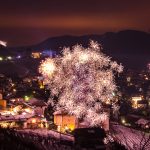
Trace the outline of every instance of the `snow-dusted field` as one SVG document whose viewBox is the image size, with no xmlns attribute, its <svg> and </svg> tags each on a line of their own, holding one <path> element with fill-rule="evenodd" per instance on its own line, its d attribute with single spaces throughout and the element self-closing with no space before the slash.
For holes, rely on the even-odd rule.
<svg viewBox="0 0 150 150">
<path fill-rule="evenodd" d="M 31 129 L 25 129 L 23 130 L 19 130 L 19 132 L 28 133 L 33 134 L 31 133 L 36 134 L 43 136 L 44 137 L 50 137 L 48 136 L 61 140 L 59 139 L 65 140 L 74 141 L 74 137 L 70 135 L 66 134 L 60 134 L 59 132 L 51 130 L 43 129 L 33 129 L 35 130 Z"/>
<path fill-rule="evenodd" d="M 150 150 L 150 134 L 146 134 L 140 131 L 136 130 L 120 125 L 114 125 L 113 123 L 112 128 L 112 130 L 114 138 L 118 141 L 124 145 L 130 150 Z"/>
<path fill-rule="evenodd" d="M 130 150 L 150 150 L 150 134 L 146 134 L 140 131 L 126 127 L 125 126 L 112 124 L 112 130 L 111 132 L 115 140 L 116 140 L 127 147 Z M 71 149 L 71 146 L 63 145 L 59 143 L 60 140 L 73 142 L 74 141 L 74 137 L 70 135 L 65 134 L 61 134 L 58 132 L 52 130 L 42 129 L 26 129 L 24 130 L 18 130 L 18 133 L 20 133 L 23 135 L 28 135 L 29 137 L 33 137 L 33 139 L 36 139 L 36 136 L 40 137 L 42 146 L 46 148 L 43 149 L 51 148 L 52 150 L 54 146 L 56 149 L 61 147 L 61 149 Z M 36 140 L 35 141 L 36 143 Z"/>
<path fill-rule="evenodd" d="M 34 144 L 40 150 L 72 150 L 73 148 L 73 140 L 74 140 L 73 136 L 62 134 L 61 134 L 57 132 L 52 130 L 42 129 L 26 129 L 24 130 L 19 130 L 15 133 L 18 134 L 20 134 L 22 138 L 22 141 L 26 140 L 26 143 Z"/>
<path fill-rule="evenodd" d="M 10 115 L 12 114 L 6 115 L 1 115 L 0 117 L 0 121 L 10 121 L 23 120 L 28 119 L 34 116 L 34 114 L 29 114 L 29 113 L 25 115 Z"/>
</svg>

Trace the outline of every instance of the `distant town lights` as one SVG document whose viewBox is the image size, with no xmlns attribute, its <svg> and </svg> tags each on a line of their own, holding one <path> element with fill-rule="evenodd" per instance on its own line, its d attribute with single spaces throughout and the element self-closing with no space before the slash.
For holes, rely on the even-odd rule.
<svg viewBox="0 0 150 150">
<path fill-rule="evenodd" d="M 20 59 L 21 57 L 21 55 L 19 55 L 15 58 Z"/>
<path fill-rule="evenodd" d="M 137 96 L 139 97 L 132 97 L 132 107 L 136 109 L 138 108 L 138 101 L 141 101 L 143 97 L 141 96 Z"/>
<path fill-rule="evenodd" d="M 3 57 L 0 57 L 0 61 L 3 61 Z"/>
<path fill-rule="evenodd" d="M 29 96 L 26 96 L 24 97 L 25 101 L 29 101 Z"/>
<path fill-rule="evenodd" d="M 13 92 L 16 92 L 18 90 L 14 89 L 13 88 Z"/>
<path fill-rule="evenodd" d="M 8 60 L 12 60 L 12 57 L 10 56 L 7 57 Z"/>
<path fill-rule="evenodd" d="M 122 118 L 121 121 L 124 125 L 126 122 L 125 118 Z"/>
</svg>

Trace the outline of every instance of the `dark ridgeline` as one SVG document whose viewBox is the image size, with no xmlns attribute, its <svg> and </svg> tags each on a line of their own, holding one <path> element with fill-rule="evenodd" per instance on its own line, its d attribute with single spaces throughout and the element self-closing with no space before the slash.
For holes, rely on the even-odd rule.
<svg viewBox="0 0 150 150">
<path fill-rule="evenodd" d="M 81 44 L 86 47 L 89 43 L 90 38 L 91 39 L 96 41 L 100 43 L 101 44 L 103 48 L 103 52 L 119 62 L 121 62 L 126 68 L 136 70 L 141 70 L 145 68 L 146 68 L 147 63 L 150 62 L 150 34 L 145 32 L 132 30 L 125 30 L 116 33 L 110 32 L 106 33 L 102 35 L 95 35 L 73 36 L 69 36 L 69 35 L 50 38 L 36 45 L 28 46 L 24 47 L 2 48 L 0 50 L 0 56 L 21 54 L 25 56 L 26 55 L 30 55 L 31 52 L 37 51 L 41 51 L 49 49 L 56 51 L 57 53 L 61 53 L 62 48 L 65 47 L 72 46 L 77 44 Z M 37 60 L 32 60 L 28 58 L 29 59 L 25 59 L 22 61 L 18 62 L 18 61 L 13 63 L 19 65 L 24 68 L 24 72 L 27 69 L 29 70 L 25 72 L 35 72 L 39 63 L 37 63 Z M 10 64 L 5 64 L 6 68 Z M 0 74 L 2 71 L 4 69 L 0 69 Z M 29 64 L 33 64 L 32 66 Z"/>
<path fill-rule="evenodd" d="M 50 48 L 53 49 L 59 52 L 64 46 L 68 47 L 73 46 L 77 44 L 81 44 L 86 47 L 88 46 L 89 42 L 90 39 L 96 41 L 101 44 L 103 48 L 103 52 L 110 56 L 111 57 L 115 60 L 119 60 L 117 61 L 120 62 L 125 66 L 130 69 L 140 70 L 144 68 L 149 61 L 150 63 L 150 34 L 145 32 L 130 30 L 124 30 L 126 31 L 121 31 L 116 33 L 110 32 L 106 33 L 102 35 L 95 35 L 75 36 L 65 36 L 50 38 L 39 44 L 34 47 L 41 49 L 44 48 L 52 47 Z"/>
</svg>

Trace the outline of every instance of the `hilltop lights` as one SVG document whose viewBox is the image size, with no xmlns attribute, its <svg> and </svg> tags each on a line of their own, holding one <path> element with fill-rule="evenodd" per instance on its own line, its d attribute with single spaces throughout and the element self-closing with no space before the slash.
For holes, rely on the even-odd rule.
<svg viewBox="0 0 150 150">
<path fill-rule="evenodd" d="M 21 57 L 21 55 L 16 56 L 17 59 L 20 59 Z"/>
<path fill-rule="evenodd" d="M 108 115 L 104 108 L 106 103 L 114 103 L 117 101 L 114 97 L 112 93 L 117 90 L 117 88 L 114 79 L 114 73 L 120 73 L 123 69 L 122 65 L 118 65 L 117 62 L 113 61 L 102 53 L 99 44 L 96 42 L 91 41 L 89 48 L 84 48 L 80 45 L 74 46 L 72 50 L 65 48 L 62 55 L 58 57 L 54 58 L 49 58 L 42 62 L 39 68 L 39 72 L 43 75 L 44 79 L 44 83 L 48 85 L 52 93 L 52 96 L 58 96 L 58 103 L 54 105 L 57 110 L 65 109 L 69 114 L 74 115 L 78 118 L 82 118 L 89 122 L 90 126 L 100 125 L 108 116 Z M 52 99 L 48 102 L 54 103 Z"/>
<path fill-rule="evenodd" d="M 12 60 L 12 57 L 10 56 L 7 57 L 8 60 Z"/>
</svg>

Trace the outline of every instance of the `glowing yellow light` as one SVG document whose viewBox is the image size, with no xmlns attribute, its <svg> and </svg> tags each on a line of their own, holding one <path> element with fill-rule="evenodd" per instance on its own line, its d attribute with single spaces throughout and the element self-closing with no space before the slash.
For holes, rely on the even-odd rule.
<svg viewBox="0 0 150 150">
<path fill-rule="evenodd" d="M 36 58 L 40 58 L 41 57 L 41 53 L 37 52 L 33 52 L 31 56 L 36 59 Z"/>
<path fill-rule="evenodd" d="M 4 58 L 0 57 L 0 61 L 3 61 L 3 59 Z"/>
<path fill-rule="evenodd" d="M 23 108 L 19 105 L 15 107 L 14 106 L 13 111 L 15 113 L 17 113 Z"/>
<path fill-rule="evenodd" d="M 32 119 L 32 123 L 36 123 L 36 119 Z"/>
<path fill-rule="evenodd" d="M 126 123 L 125 119 L 122 119 L 122 123 L 125 124 Z"/>
<path fill-rule="evenodd" d="M 75 125 L 70 125 L 70 129 L 72 132 L 75 128 Z"/>
<path fill-rule="evenodd" d="M 59 124 L 57 127 L 57 131 L 61 132 L 59 131 L 61 131 L 61 126 Z"/>
<path fill-rule="evenodd" d="M 65 128 L 65 130 L 68 130 L 69 129 L 66 125 Z"/>
<path fill-rule="evenodd" d="M 24 112 L 31 113 L 32 113 L 32 109 L 28 108 L 23 109 L 26 111 Z"/>
<path fill-rule="evenodd" d="M 16 89 L 13 89 L 13 92 L 16 92 Z"/>
<path fill-rule="evenodd" d="M 9 125 L 9 123 L 5 122 L 0 124 L 2 128 L 7 128 Z"/>
<path fill-rule="evenodd" d="M 142 100 L 142 96 L 138 96 L 140 97 L 132 97 L 132 107 L 134 108 L 138 108 L 138 101 L 141 101 Z"/>
<path fill-rule="evenodd" d="M 106 104 L 110 104 L 110 100 L 106 100 Z"/>
<path fill-rule="evenodd" d="M 40 85 L 40 89 L 44 89 L 44 85 Z"/>
<path fill-rule="evenodd" d="M 29 97 L 27 96 L 24 97 L 25 101 L 29 101 Z"/>
</svg>

